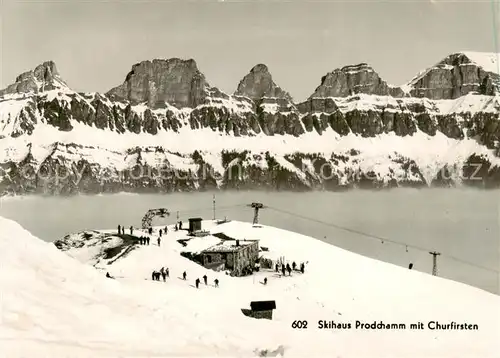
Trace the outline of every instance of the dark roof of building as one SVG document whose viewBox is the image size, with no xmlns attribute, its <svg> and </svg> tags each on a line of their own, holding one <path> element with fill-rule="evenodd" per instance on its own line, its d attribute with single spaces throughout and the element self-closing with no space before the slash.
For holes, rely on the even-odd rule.
<svg viewBox="0 0 500 358">
<path fill-rule="evenodd" d="M 190 218 L 187 220 L 192 221 L 201 221 L 204 219 L 200 218 Z"/>
<path fill-rule="evenodd" d="M 234 238 L 230 237 L 225 234 L 221 232 L 219 233 L 213 233 L 212 236 L 214 236 L 223 240 L 235 240 Z"/>
<path fill-rule="evenodd" d="M 264 311 L 276 309 L 276 304 L 274 300 L 272 301 L 252 301 L 250 304 L 252 311 Z"/>
<path fill-rule="evenodd" d="M 210 247 L 202 251 L 202 253 L 222 253 L 235 252 L 239 251 L 252 244 L 259 241 L 255 240 L 239 240 L 239 245 L 235 245 L 237 240 L 226 240 L 221 243 Z"/>
</svg>

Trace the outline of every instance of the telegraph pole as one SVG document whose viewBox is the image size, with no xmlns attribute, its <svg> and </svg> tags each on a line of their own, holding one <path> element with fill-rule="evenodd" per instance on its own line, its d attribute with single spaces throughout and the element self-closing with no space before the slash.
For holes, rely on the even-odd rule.
<svg viewBox="0 0 500 358">
<path fill-rule="evenodd" d="M 213 219 L 215 222 L 216 218 L 216 210 L 215 193 L 213 196 Z"/>
<path fill-rule="evenodd" d="M 259 209 L 261 209 L 265 208 L 263 204 L 255 202 L 249 205 L 250 207 L 254 208 L 254 212 L 253 225 L 254 225 L 258 224 L 259 216 Z"/>
<path fill-rule="evenodd" d="M 433 265 L 432 274 L 433 276 L 437 276 L 437 257 L 438 255 L 439 257 L 440 253 L 433 251 L 435 252 L 429 252 L 429 254 L 433 255 Z"/>
</svg>

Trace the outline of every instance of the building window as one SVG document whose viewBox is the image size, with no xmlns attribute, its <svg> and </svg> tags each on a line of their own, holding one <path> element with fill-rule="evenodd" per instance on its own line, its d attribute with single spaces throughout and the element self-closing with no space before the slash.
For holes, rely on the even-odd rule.
<svg viewBox="0 0 500 358">
<path fill-rule="evenodd" d="M 212 263 L 212 256 L 210 255 L 208 255 L 207 258 L 208 263 Z"/>
</svg>

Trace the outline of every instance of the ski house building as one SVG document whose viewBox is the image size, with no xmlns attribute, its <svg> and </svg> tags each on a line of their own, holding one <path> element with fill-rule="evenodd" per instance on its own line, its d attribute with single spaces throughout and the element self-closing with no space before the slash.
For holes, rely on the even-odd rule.
<svg viewBox="0 0 500 358">
<path fill-rule="evenodd" d="M 247 272 L 252 272 L 256 261 L 258 260 L 259 246 L 258 240 L 239 240 L 232 239 L 226 240 L 219 244 L 208 248 L 201 252 L 202 260 L 204 267 L 218 271 L 228 269 L 232 271 L 230 275 L 237 276 L 242 276 Z"/>
</svg>

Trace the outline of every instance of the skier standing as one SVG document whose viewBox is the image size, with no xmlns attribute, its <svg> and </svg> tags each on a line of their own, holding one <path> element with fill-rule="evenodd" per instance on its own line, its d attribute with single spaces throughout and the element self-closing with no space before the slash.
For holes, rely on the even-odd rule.
<svg viewBox="0 0 500 358">
<path fill-rule="evenodd" d="M 205 275 L 203 276 L 204 284 L 207 285 L 207 276 Z"/>
</svg>

